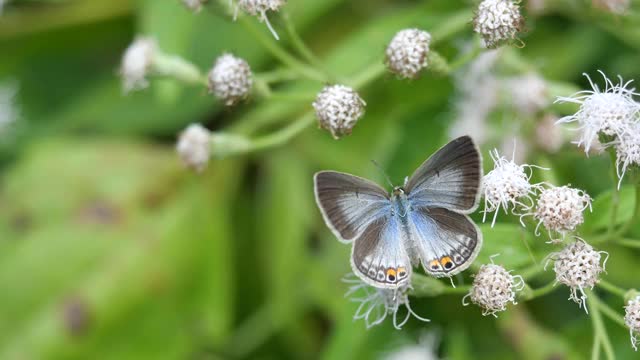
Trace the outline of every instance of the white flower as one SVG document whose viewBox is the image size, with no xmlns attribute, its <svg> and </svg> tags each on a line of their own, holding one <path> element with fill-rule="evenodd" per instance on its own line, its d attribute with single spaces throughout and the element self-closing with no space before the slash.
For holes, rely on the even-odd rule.
<svg viewBox="0 0 640 360">
<path fill-rule="evenodd" d="M 343 85 L 334 85 L 325 87 L 317 96 L 313 104 L 320 127 L 330 132 L 335 139 L 351 134 L 353 128 L 359 119 L 363 116 L 366 103 L 353 89 Z"/>
<path fill-rule="evenodd" d="M 19 116 L 19 110 L 15 100 L 18 90 L 18 86 L 13 82 L 8 82 L 0 85 L 0 136 L 4 135 L 9 128 L 16 122 Z"/>
<path fill-rule="evenodd" d="M 604 10 L 617 15 L 622 15 L 626 13 L 629 9 L 631 4 L 631 0 L 593 0 L 593 6 L 600 9 Z"/>
<path fill-rule="evenodd" d="M 512 105 L 519 113 L 530 116 L 543 109 L 549 103 L 548 94 L 548 89 L 547 84 L 543 78 L 533 72 L 528 74 L 506 78 L 503 83 L 503 87 L 507 92 L 509 97 L 512 101 Z"/>
<path fill-rule="evenodd" d="M 406 29 L 398 32 L 391 41 L 386 50 L 386 62 L 389 69 L 394 73 L 404 78 L 417 78 L 421 70 L 427 67 L 427 56 L 429 52 L 429 45 L 431 40 L 431 36 L 428 32 L 417 29 Z"/>
<path fill-rule="evenodd" d="M 640 295 L 635 298 L 629 301 L 625 307 L 625 316 L 624 318 L 626 326 L 629 328 L 632 347 L 633 347 L 635 351 L 639 350 L 637 346 L 639 341 L 638 337 L 640 334 Z"/>
<path fill-rule="evenodd" d="M 632 96 L 637 95 L 634 90 L 627 88 L 632 81 L 624 82 L 620 76 L 619 83 L 615 84 L 600 71 L 605 81 L 605 88 L 602 92 L 588 75 L 584 73 L 593 89 L 581 91 L 569 97 L 558 97 L 556 101 L 560 103 L 567 102 L 581 105 L 579 111 L 574 114 L 560 119 L 558 123 L 578 122 L 578 129 L 582 131 L 582 135 L 576 144 L 584 146 L 586 153 L 601 133 L 610 136 L 622 136 L 631 127 L 639 121 L 640 107 L 634 100 Z"/>
<path fill-rule="evenodd" d="M 122 60 L 120 71 L 123 82 L 123 87 L 125 92 L 146 88 L 148 84 L 146 77 L 151 70 L 155 54 L 158 50 L 156 42 L 153 38 L 139 36 L 134 41 L 125 51 Z"/>
<path fill-rule="evenodd" d="M 208 84 L 210 91 L 223 101 L 225 105 L 230 106 L 234 105 L 248 97 L 252 87 L 253 79 L 251 69 L 246 61 L 227 53 L 218 57 L 212 69 L 208 75 Z"/>
<path fill-rule="evenodd" d="M 613 142 L 616 153 L 616 163 L 617 175 L 619 179 L 618 188 L 620 188 L 622 180 L 628 167 L 634 165 L 640 165 L 640 124 L 635 124 L 629 128 L 627 132 L 620 136 Z"/>
<path fill-rule="evenodd" d="M 182 2 L 186 7 L 195 12 L 199 12 L 201 10 L 203 5 L 207 0 L 182 0 Z"/>
<path fill-rule="evenodd" d="M 205 168 L 209 160 L 211 151 L 211 132 L 199 124 L 190 124 L 180 135 L 176 146 L 176 150 L 185 165 L 194 169 L 199 172 Z"/>
<path fill-rule="evenodd" d="M 359 303 L 359 305 L 354 316 L 354 320 L 364 319 L 367 328 L 378 325 L 384 321 L 388 315 L 392 315 L 394 328 L 399 329 L 406 324 L 411 315 L 422 321 L 427 322 L 431 320 L 420 317 L 411 309 L 407 292 L 411 289 L 408 283 L 396 289 L 377 288 L 364 283 L 364 282 L 351 273 L 343 281 L 351 285 L 344 297 L 351 297 L 351 301 Z M 403 320 L 399 322 L 398 313 L 402 305 L 406 307 L 407 313 Z"/>
<path fill-rule="evenodd" d="M 506 310 L 507 303 L 517 304 L 515 299 L 516 291 L 521 291 L 525 285 L 523 278 L 519 275 L 513 276 L 503 266 L 493 264 L 486 264 L 481 266 L 477 274 L 475 274 L 473 284 L 469 293 L 462 299 L 464 307 L 468 305 L 465 301 L 468 296 L 472 302 L 482 308 L 484 316 L 491 315 L 497 317 L 496 313 Z"/>
<path fill-rule="evenodd" d="M 596 251 L 588 244 L 581 239 L 577 238 L 577 240 L 567 246 L 562 250 L 549 255 L 545 269 L 549 261 L 554 261 L 554 271 L 556 274 L 556 282 L 566 285 L 570 288 L 571 292 L 569 300 L 576 302 L 588 312 L 586 305 L 587 296 L 584 292 L 584 288 L 593 288 L 598 282 L 600 273 L 605 271 L 606 262 L 608 258 L 608 253 L 601 251 Z M 606 255 L 604 262 L 600 264 L 602 253 Z"/>
<path fill-rule="evenodd" d="M 385 360 L 438 360 L 437 351 L 438 335 L 432 332 L 421 334 L 419 343 L 415 344 L 405 345 L 387 354 L 382 358 Z"/>
<path fill-rule="evenodd" d="M 569 231 L 573 231 L 578 225 L 582 224 L 584 220 L 583 213 L 584 210 L 591 207 L 591 197 L 582 190 L 571 188 L 566 185 L 561 187 L 552 187 L 542 190 L 539 196 L 533 216 L 538 223 L 535 231 L 538 235 L 538 228 L 541 224 L 551 233 L 552 231 L 564 234 Z"/>
<path fill-rule="evenodd" d="M 473 21 L 475 33 L 480 34 L 488 48 L 494 48 L 508 41 L 516 39 L 519 32 L 524 22 L 524 20 L 520 13 L 519 6 L 514 2 L 510 0 L 485 0 L 480 3 Z"/>
<path fill-rule="evenodd" d="M 285 4 L 285 0 L 239 0 L 238 5 L 242 10 L 249 14 L 253 16 L 257 16 L 261 22 L 265 22 L 267 26 L 275 38 L 278 40 L 280 39 L 270 23 L 266 14 L 268 10 L 269 11 L 277 11 Z"/>
<path fill-rule="evenodd" d="M 535 140 L 538 146 L 549 153 L 555 153 L 561 149 L 564 143 L 565 137 L 562 128 L 556 125 L 558 118 L 554 115 L 548 114 L 541 118 L 536 125 L 535 136 Z"/>
<path fill-rule="evenodd" d="M 510 211 L 515 214 L 516 209 L 528 210 L 532 208 L 533 204 L 533 197 L 540 188 L 540 184 L 530 184 L 531 170 L 528 175 L 526 169 L 532 170 L 533 165 L 518 165 L 512 160 L 507 160 L 505 156 L 500 156 L 497 150 L 495 149 L 489 154 L 494 162 L 494 169 L 484 176 L 482 182 L 482 189 L 485 201 L 483 220 L 485 222 L 487 213 L 495 212 L 492 222 L 494 226 L 498 213 L 502 207 L 506 214 Z"/>
</svg>

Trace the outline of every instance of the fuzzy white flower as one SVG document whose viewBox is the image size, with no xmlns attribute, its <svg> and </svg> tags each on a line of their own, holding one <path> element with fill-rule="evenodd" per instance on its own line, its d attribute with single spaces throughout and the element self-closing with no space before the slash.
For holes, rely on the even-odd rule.
<svg viewBox="0 0 640 360">
<path fill-rule="evenodd" d="M 494 169 L 484 176 L 482 182 L 482 190 L 484 197 L 483 223 L 485 221 L 487 213 L 494 212 L 492 227 L 501 208 L 507 213 L 510 211 L 515 214 L 518 209 L 523 210 L 528 210 L 532 208 L 534 202 L 532 196 L 535 195 L 537 190 L 541 189 L 540 184 L 530 184 L 531 172 L 527 173 L 534 165 L 518 165 L 512 160 L 507 160 L 506 157 L 499 155 L 498 151 L 495 149 L 489 153 L 494 163 Z"/>
<path fill-rule="evenodd" d="M 18 92 L 18 85 L 11 81 L 6 83 L 0 84 L 0 136 L 4 135 L 7 131 L 17 120 L 19 116 L 19 110 L 16 101 L 16 96 Z"/>
<path fill-rule="evenodd" d="M 473 21 L 475 33 L 480 34 L 488 48 L 494 48 L 499 46 L 508 41 L 517 39 L 517 35 L 523 26 L 524 20 L 520 12 L 519 7 L 514 1 L 508 0 L 485 0 L 480 3 Z"/>
<path fill-rule="evenodd" d="M 515 299 L 516 295 L 516 291 L 521 291 L 525 285 L 523 278 L 518 275 L 513 275 L 502 266 L 491 263 L 482 265 L 476 275 L 475 273 L 473 284 L 469 294 L 465 295 L 462 300 L 464 306 L 468 305 L 465 300 L 469 296 L 471 301 L 483 309 L 483 316 L 492 315 L 497 318 L 497 313 L 506 310 L 507 303 L 517 304 Z"/>
<path fill-rule="evenodd" d="M 500 55 L 500 50 L 490 50 L 482 53 L 464 69 L 456 73 L 454 79 L 457 93 L 455 107 L 455 118 L 449 130 L 450 139 L 469 134 L 473 134 L 475 143 L 482 144 L 489 139 L 489 129 L 487 123 L 487 117 L 497 105 L 500 83 L 494 73 L 494 68 Z"/>
<path fill-rule="evenodd" d="M 535 232 L 539 234 L 538 229 L 540 225 L 544 225 L 551 237 L 551 232 L 557 232 L 563 235 L 567 232 L 575 230 L 576 227 L 584 222 L 583 212 L 587 208 L 591 208 L 591 197 L 582 190 L 568 187 L 567 185 L 560 187 L 552 187 L 543 189 L 539 195 L 535 210 L 533 213 L 534 219 L 538 222 Z M 555 240 L 550 241 L 555 243 Z"/>
<path fill-rule="evenodd" d="M 189 9 L 195 12 L 199 12 L 202 8 L 202 7 L 207 0 L 182 0 L 182 3 Z"/>
<path fill-rule="evenodd" d="M 540 119 L 536 125 L 535 134 L 535 140 L 538 146 L 547 152 L 551 153 L 555 153 L 561 149 L 565 139 L 565 135 L 562 128 L 556 125 L 558 118 L 554 115 L 547 114 L 541 119 Z"/>
<path fill-rule="evenodd" d="M 353 128 L 357 122 L 364 114 L 364 110 L 366 104 L 356 91 L 349 87 L 342 85 L 325 86 L 317 96 L 313 104 L 320 127 L 330 132 L 335 139 L 351 134 Z"/>
<path fill-rule="evenodd" d="M 637 346 L 640 341 L 638 338 L 640 335 L 640 296 L 638 296 L 633 299 L 628 301 L 627 305 L 625 307 L 625 316 L 624 318 L 626 326 L 629 328 L 632 347 L 633 347 L 635 351 L 639 350 Z"/>
<path fill-rule="evenodd" d="M 626 14 L 630 8 L 631 2 L 630 0 L 593 0 L 593 6 L 602 10 L 607 11 L 613 14 L 620 15 Z"/>
<path fill-rule="evenodd" d="M 626 132 L 620 136 L 613 142 L 616 153 L 616 165 L 617 175 L 619 179 L 618 188 L 620 188 L 622 180 L 628 167 L 633 165 L 637 166 L 640 165 L 640 124 L 633 124 Z"/>
<path fill-rule="evenodd" d="M 253 78 L 251 69 L 248 63 L 244 60 L 227 53 L 225 53 L 217 58 L 215 63 L 208 75 L 208 86 L 210 91 L 223 101 L 226 106 L 232 106 L 245 99 L 249 96 L 253 83 Z"/>
<path fill-rule="evenodd" d="M 549 261 L 554 261 L 554 271 L 556 275 L 556 282 L 563 284 L 569 287 L 571 291 L 569 300 L 576 302 L 588 312 L 586 305 L 586 301 L 587 297 L 584 291 L 585 288 L 593 288 L 599 280 L 599 274 L 605 271 L 606 262 L 608 258 L 608 253 L 594 250 L 593 247 L 588 244 L 581 239 L 577 238 L 576 241 L 566 246 L 563 250 L 550 254 L 545 265 L 545 271 Z M 601 265 L 600 263 L 603 253 L 606 257 Z"/>
<path fill-rule="evenodd" d="M 354 275 L 349 273 L 343 280 L 346 283 L 351 285 L 344 297 L 351 297 L 351 301 L 359 303 L 359 305 L 354 316 L 354 320 L 364 319 L 367 329 L 381 323 L 390 315 L 393 317 L 393 324 L 396 329 L 399 329 L 407 323 L 411 315 L 422 321 L 427 322 L 431 320 L 419 316 L 411 309 L 407 292 L 411 289 L 408 283 L 396 289 L 376 288 L 365 283 Z M 398 313 L 402 305 L 406 306 L 407 313 L 403 319 L 399 322 Z"/>
<path fill-rule="evenodd" d="M 238 0 L 238 7 L 247 13 L 253 16 L 257 16 L 261 22 L 265 22 L 267 26 L 275 38 L 279 41 L 279 36 L 273 28 L 271 24 L 268 19 L 267 14 L 268 11 L 278 11 L 286 3 L 285 0 Z M 236 15 L 233 17 L 237 17 L 237 7 L 236 10 Z"/>
<path fill-rule="evenodd" d="M 389 70 L 401 77 L 410 79 L 417 78 L 421 70 L 427 67 L 427 56 L 429 52 L 429 45 L 431 40 L 431 36 L 428 32 L 418 29 L 406 29 L 398 32 L 391 41 L 386 50 L 386 62 Z"/>
<path fill-rule="evenodd" d="M 581 91 L 569 97 L 558 97 L 556 101 L 560 103 L 568 102 L 581 105 L 579 111 L 574 114 L 560 119 L 557 123 L 566 123 L 577 122 L 578 128 L 583 134 L 576 144 L 584 146 L 586 152 L 588 152 L 600 133 L 609 136 L 622 136 L 631 127 L 638 123 L 640 112 L 640 105 L 634 101 L 633 96 L 638 94 L 628 87 L 632 81 L 625 82 L 619 76 L 619 83 L 615 84 L 600 71 L 605 81 L 605 88 L 602 92 L 587 74 L 583 74 L 590 82 L 592 89 Z"/>
<path fill-rule="evenodd" d="M 546 81 L 541 77 L 533 72 L 528 74 L 506 78 L 503 82 L 503 87 L 508 94 L 513 106 L 519 113 L 530 116 L 543 109 L 549 103 L 548 92 L 548 87 Z"/>
<path fill-rule="evenodd" d="M 176 150 L 184 164 L 194 169 L 199 172 L 205 168 L 209 160 L 211 151 L 211 134 L 208 129 L 199 124 L 190 124 L 180 135 L 176 146 Z"/>
<path fill-rule="evenodd" d="M 122 60 L 120 71 L 123 82 L 123 88 L 125 92 L 146 88 L 148 84 L 146 77 L 151 70 L 155 56 L 158 50 L 157 44 L 155 40 L 149 37 L 139 36 L 134 41 L 125 51 Z"/>
</svg>

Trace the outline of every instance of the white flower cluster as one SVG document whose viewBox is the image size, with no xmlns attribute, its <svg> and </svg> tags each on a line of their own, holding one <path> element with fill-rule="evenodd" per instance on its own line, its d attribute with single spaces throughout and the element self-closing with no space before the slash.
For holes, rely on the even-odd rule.
<svg viewBox="0 0 640 360">
<path fill-rule="evenodd" d="M 123 88 L 125 92 L 146 88 L 148 84 L 146 77 L 151 70 L 154 58 L 158 50 L 156 41 L 152 38 L 140 36 L 136 38 L 132 44 L 125 50 L 122 60 L 120 71 L 123 82 Z"/>
<path fill-rule="evenodd" d="M 208 84 L 210 91 L 223 101 L 225 105 L 230 106 L 234 105 L 248 97 L 252 87 L 253 79 L 251 69 L 248 63 L 242 59 L 227 53 L 218 57 L 212 69 L 208 75 Z"/>
<path fill-rule="evenodd" d="M 437 346 L 440 338 L 436 332 L 428 332 L 421 334 L 420 339 L 418 344 L 408 344 L 394 350 L 382 358 L 385 360 L 438 360 L 439 358 L 437 354 Z"/>
<path fill-rule="evenodd" d="M 205 169 L 210 157 L 211 132 L 199 124 L 190 124 L 180 135 L 176 147 L 176 151 L 185 165 L 199 172 Z"/>
<path fill-rule="evenodd" d="M 625 82 L 619 76 L 619 83 L 615 84 L 601 72 L 606 85 L 603 91 L 594 83 L 588 75 L 584 74 L 590 82 L 592 89 L 581 91 L 569 97 L 560 97 L 555 101 L 561 103 L 566 102 L 580 104 L 580 109 L 574 114 L 560 119 L 557 123 L 577 123 L 582 135 L 576 143 L 580 146 L 584 146 L 585 152 L 589 152 L 590 148 L 598 143 L 599 136 L 605 136 L 608 142 L 603 144 L 602 147 L 614 146 L 617 154 L 616 166 L 620 183 L 629 165 L 640 165 L 640 105 L 634 100 L 634 96 L 638 95 L 633 88 L 629 88 L 631 81 Z"/>
<path fill-rule="evenodd" d="M 431 36 L 428 32 L 417 29 L 405 29 L 397 33 L 391 41 L 386 49 L 386 63 L 390 71 L 403 78 L 413 79 L 418 77 L 421 70 L 427 67 L 427 56 L 429 52 L 429 45 L 431 40 Z"/>
<path fill-rule="evenodd" d="M 259 17 L 258 18 L 261 22 L 265 22 L 267 26 L 275 38 L 279 40 L 279 38 L 276 32 L 273 28 L 266 15 L 268 11 L 277 11 L 285 4 L 285 0 L 239 0 L 238 5 L 242 10 L 250 15 Z"/>
<path fill-rule="evenodd" d="M 503 88 L 507 93 L 512 102 L 512 106 L 520 113 L 526 115 L 533 115 L 541 109 L 545 108 L 549 104 L 548 87 L 547 82 L 538 74 L 531 72 L 523 75 L 510 77 L 503 79 Z"/>
<path fill-rule="evenodd" d="M 474 31 L 480 35 L 488 48 L 494 48 L 499 46 L 508 41 L 515 40 L 524 23 L 524 19 L 520 13 L 519 7 L 513 0 L 483 0 L 479 5 L 473 21 Z"/>
<path fill-rule="evenodd" d="M 638 349 L 638 344 L 639 340 L 638 337 L 640 334 L 640 296 L 638 296 L 633 299 L 628 301 L 627 305 L 625 307 L 625 315 L 624 320 L 626 325 L 629 329 L 632 346 L 636 352 Z"/>
<path fill-rule="evenodd" d="M 411 309 L 407 292 L 411 289 L 409 283 L 396 289 L 376 288 L 365 283 L 353 274 L 349 274 L 342 281 L 351 285 L 344 297 L 351 297 L 352 301 L 359 303 L 359 305 L 354 316 L 354 320 L 364 319 L 367 329 L 381 323 L 385 320 L 387 316 L 391 315 L 393 319 L 393 324 L 396 329 L 401 329 L 407 322 L 412 315 L 422 321 L 427 322 L 431 320 L 419 316 Z M 398 317 L 398 313 L 402 305 L 406 306 L 407 313 L 401 321 Z"/>
<path fill-rule="evenodd" d="M 593 288 L 597 283 L 600 275 L 605 269 L 608 253 L 594 250 L 593 247 L 588 244 L 581 239 L 576 239 L 576 241 L 568 245 L 561 251 L 550 254 L 548 259 L 554 261 L 554 271 L 556 275 L 556 281 L 567 286 L 571 289 L 571 294 L 569 299 L 579 304 L 588 313 L 586 302 L 587 297 L 584 291 L 585 288 Z M 601 266 L 600 262 L 603 254 L 607 255 Z"/>
<path fill-rule="evenodd" d="M 485 207 L 483 211 L 483 222 L 486 221 L 486 217 L 487 213 L 494 212 L 492 226 L 494 225 L 498 214 L 501 208 L 507 213 L 511 210 L 515 215 L 518 208 L 526 211 L 532 208 L 534 201 L 532 197 L 536 194 L 537 190 L 541 189 L 541 184 L 530 184 L 531 171 L 527 174 L 527 169 L 531 169 L 534 165 L 518 165 L 513 160 L 508 160 L 495 149 L 489 153 L 494 163 L 494 169 L 484 176 L 482 182 L 482 190 L 484 197 Z"/>
<path fill-rule="evenodd" d="M 517 304 L 515 299 L 516 295 L 516 291 L 521 291 L 525 285 L 524 281 L 520 275 L 514 276 L 503 267 L 495 264 L 486 264 L 481 266 L 478 272 L 475 276 L 471 290 L 463 299 L 463 305 L 469 305 L 465 301 L 466 297 L 470 297 L 471 301 L 483 309 L 483 316 L 492 315 L 497 317 L 496 313 L 506 310 L 507 303 Z"/>
<path fill-rule="evenodd" d="M 571 188 L 566 185 L 561 187 L 552 187 L 542 190 L 539 196 L 533 215 L 539 226 L 541 224 L 550 232 L 557 232 L 563 234 L 573 230 L 584 221 L 583 212 L 586 208 L 591 208 L 591 197 L 582 190 Z"/>
<path fill-rule="evenodd" d="M 320 127 L 330 132 L 336 140 L 345 135 L 349 135 L 359 119 L 363 116 L 366 103 L 352 88 L 342 85 L 325 86 L 317 96 L 313 104 Z"/>
</svg>

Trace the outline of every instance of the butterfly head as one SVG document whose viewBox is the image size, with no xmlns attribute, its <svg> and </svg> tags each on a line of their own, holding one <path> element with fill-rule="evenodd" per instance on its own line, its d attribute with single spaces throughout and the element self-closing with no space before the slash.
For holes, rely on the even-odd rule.
<svg viewBox="0 0 640 360">
<path fill-rule="evenodd" d="M 395 187 L 394 187 L 392 191 L 392 195 L 395 197 L 400 196 L 405 194 L 405 191 L 403 187 L 397 186 Z"/>
</svg>

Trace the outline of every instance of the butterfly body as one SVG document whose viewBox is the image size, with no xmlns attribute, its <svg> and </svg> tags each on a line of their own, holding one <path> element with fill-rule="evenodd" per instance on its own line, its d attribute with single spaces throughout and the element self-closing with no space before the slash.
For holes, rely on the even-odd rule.
<svg viewBox="0 0 640 360">
<path fill-rule="evenodd" d="M 382 288 L 396 288 L 408 282 L 414 266 L 421 265 L 428 274 L 437 277 L 452 276 L 467 268 L 475 258 L 482 244 L 482 234 L 466 214 L 476 209 L 481 176 L 479 152 L 469 137 L 461 137 L 449 143 L 421 165 L 402 187 L 394 187 L 390 194 L 376 184 L 365 179 L 348 174 L 330 171 L 319 172 L 314 176 L 316 199 L 327 225 L 342 242 L 353 243 L 351 259 L 351 265 L 355 274 L 368 284 Z"/>
</svg>

